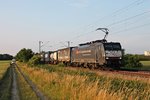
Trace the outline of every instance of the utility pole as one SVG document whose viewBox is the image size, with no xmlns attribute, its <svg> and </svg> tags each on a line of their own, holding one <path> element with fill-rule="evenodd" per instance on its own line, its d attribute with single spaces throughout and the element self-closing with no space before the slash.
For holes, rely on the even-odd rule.
<svg viewBox="0 0 150 100">
<path fill-rule="evenodd" d="M 45 43 L 44 43 L 41 41 L 39 41 L 39 53 L 41 53 L 41 48 L 49 43 L 49 41 L 48 41 Z"/>
<path fill-rule="evenodd" d="M 69 48 L 70 46 L 70 41 L 67 41 L 68 45 Z"/>
<path fill-rule="evenodd" d="M 41 41 L 39 41 L 39 53 L 41 53 L 41 47 L 43 46 L 41 46 L 43 42 Z"/>
</svg>

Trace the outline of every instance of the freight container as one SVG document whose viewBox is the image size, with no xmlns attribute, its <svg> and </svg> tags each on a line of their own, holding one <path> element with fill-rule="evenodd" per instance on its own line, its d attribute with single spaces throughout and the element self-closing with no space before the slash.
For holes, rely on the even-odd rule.
<svg viewBox="0 0 150 100">
<path fill-rule="evenodd" d="M 57 64 L 58 60 L 58 55 L 57 51 L 55 51 L 51 53 L 50 56 L 50 63 L 55 64 Z"/>
<path fill-rule="evenodd" d="M 71 60 L 71 51 L 73 47 L 68 47 L 70 48 L 66 48 L 58 50 L 58 61 L 60 62 L 67 63 L 65 62 L 70 62 Z"/>
<path fill-rule="evenodd" d="M 51 51 L 47 51 L 49 52 L 45 52 L 44 59 L 45 59 L 45 63 L 48 63 L 46 64 L 50 63 L 50 55 Z"/>
</svg>

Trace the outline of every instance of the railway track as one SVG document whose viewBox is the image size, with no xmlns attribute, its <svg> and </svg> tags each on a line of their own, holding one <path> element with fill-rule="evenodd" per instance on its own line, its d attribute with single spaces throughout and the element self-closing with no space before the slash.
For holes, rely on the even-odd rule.
<svg viewBox="0 0 150 100">
<path fill-rule="evenodd" d="M 118 70 L 120 71 L 116 71 L 116 73 L 127 75 L 136 76 L 148 78 L 150 78 L 150 72 L 146 71 L 124 71 Z"/>
<path fill-rule="evenodd" d="M 146 78 L 150 78 L 150 72 L 146 71 L 134 71 L 130 70 L 132 71 L 122 70 L 114 70 L 112 71 L 103 71 L 106 72 L 115 74 L 119 74 L 129 76 L 141 77 Z"/>
<path fill-rule="evenodd" d="M 48 100 L 46 96 L 42 93 L 32 81 L 24 74 L 18 66 L 17 64 L 13 64 L 12 66 L 11 64 L 11 70 L 12 78 L 11 93 L 11 100 L 20 100 L 18 89 L 17 84 L 16 70 L 18 69 L 19 73 L 20 74 L 21 74 L 26 82 L 31 88 L 36 95 L 40 100 Z"/>
<path fill-rule="evenodd" d="M 87 71 L 98 73 L 102 72 L 106 73 L 110 74 L 108 73 L 113 74 L 118 74 L 130 76 L 133 76 L 146 78 L 150 78 L 150 71 L 144 71 L 132 70 L 128 71 L 130 70 L 103 70 L 95 69 L 91 69 L 93 70 L 89 70 Z M 76 69 L 82 69 L 85 70 L 83 69 L 88 70 L 84 68 L 83 68 L 68 66 L 70 67 L 66 67 L 73 70 Z"/>
</svg>

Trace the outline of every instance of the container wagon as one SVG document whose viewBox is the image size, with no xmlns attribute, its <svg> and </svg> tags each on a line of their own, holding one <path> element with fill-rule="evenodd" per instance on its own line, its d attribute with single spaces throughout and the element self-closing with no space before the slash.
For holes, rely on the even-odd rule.
<svg viewBox="0 0 150 100">
<path fill-rule="evenodd" d="M 72 64 L 71 63 L 71 52 L 73 47 L 68 47 L 70 48 L 66 48 L 58 50 L 58 62 L 61 62 L 65 64 L 66 65 Z"/>
</svg>

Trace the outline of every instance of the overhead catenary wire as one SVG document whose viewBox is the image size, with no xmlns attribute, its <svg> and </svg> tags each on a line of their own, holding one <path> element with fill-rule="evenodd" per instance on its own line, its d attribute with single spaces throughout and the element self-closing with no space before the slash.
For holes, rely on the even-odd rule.
<svg viewBox="0 0 150 100">
<path fill-rule="evenodd" d="M 150 23 L 145 23 L 147 24 L 144 24 L 132 27 L 125 29 L 114 32 L 111 32 L 115 34 L 113 35 L 115 35 L 122 32 L 130 31 L 135 29 L 140 28 L 146 27 L 150 25 Z"/>
<path fill-rule="evenodd" d="M 145 21 L 149 22 L 150 20 L 150 15 L 148 16 L 142 16 L 142 17 L 135 20 L 128 22 L 130 21 L 126 22 L 126 21 L 123 23 L 118 23 L 120 24 L 119 27 L 117 25 L 119 24 L 114 25 L 108 28 L 111 29 L 111 33 L 114 35 L 117 33 L 112 32 L 116 29 L 119 30 L 117 29 L 124 30 L 126 30 L 130 27 L 136 27 L 134 26 L 139 25 L 144 21 Z M 117 31 L 116 30 L 116 32 L 117 32 Z M 125 32 L 126 31 L 124 31 L 124 32 Z"/>
<path fill-rule="evenodd" d="M 139 5 L 146 1 L 147 0 L 135 0 L 135 1 L 124 7 L 115 11 L 114 12 L 103 17 L 99 19 L 91 24 L 84 26 L 85 28 L 90 27 L 92 27 L 97 23 L 101 21 L 101 22 L 105 20 L 102 20 L 113 16 L 117 14 L 118 15 L 122 13 L 124 13 L 122 12 L 128 9 L 137 5 Z M 139 16 L 142 16 L 142 14 L 145 14 L 150 12 L 149 10 L 148 12 L 144 12 L 137 15 L 126 18 L 122 20 L 120 20 L 116 22 L 112 23 L 106 26 L 108 27 L 113 26 L 126 21 L 129 20 L 133 19 Z M 88 34 L 95 32 L 95 28 L 94 27 L 93 31 L 85 32 L 84 34 L 84 32 L 81 34 L 70 39 L 69 41 L 72 41 L 70 42 L 75 41 L 77 40 L 75 39 L 77 39 Z M 84 28 L 79 28 L 82 29 Z"/>
<path fill-rule="evenodd" d="M 145 3 L 143 2 L 147 0 L 135 0 L 135 1 L 128 5 L 122 8 L 117 10 L 112 13 L 105 16 L 99 19 L 92 24 L 88 25 L 92 27 L 93 27 L 95 23 L 102 22 L 104 21 L 104 19 L 111 17 L 115 15 L 118 15 L 125 12 L 122 11 L 127 10 L 128 10 L 128 9 L 137 5 L 139 5 L 143 3 Z"/>
<path fill-rule="evenodd" d="M 92 31 L 86 32 L 86 34 L 84 33 L 72 38 L 67 41 L 69 41 L 73 43 L 75 41 L 79 38 L 81 37 L 92 33 L 96 31 L 94 30 Z"/>
<path fill-rule="evenodd" d="M 105 27 L 108 27 L 113 26 L 124 22 L 128 20 L 130 20 L 140 16 L 144 16 L 144 14 L 150 13 L 150 11 L 146 11 L 144 12 L 143 12 L 139 14 L 126 18 L 122 20 L 120 20 L 116 22 L 110 24 Z M 85 33 L 75 37 L 72 39 L 75 39 L 88 34 L 96 31 L 91 31 L 89 32 L 85 34 Z M 70 41 L 71 41 L 71 40 L 70 39 Z"/>
<path fill-rule="evenodd" d="M 125 21 L 133 19 L 137 17 L 142 16 L 145 14 L 150 13 L 150 11 L 146 11 L 144 12 L 139 14 L 126 18 L 122 20 L 120 20 L 116 22 L 110 24 L 105 27 L 109 27 L 114 25 L 119 24 Z"/>
<path fill-rule="evenodd" d="M 128 20 L 130 20 L 140 16 L 144 16 L 144 14 L 150 13 L 150 11 L 146 11 L 144 12 L 139 14 L 126 18 L 122 20 L 120 20 L 114 23 L 107 25 L 107 27 L 113 26 L 119 24 Z M 130 31 L 137 28 L 141 28 L 147 25 L 150 25 L 148 24 L 143 24 L 141 25 L 135 26 L 130 28 L 121 30 L 119 31 L 113 32 L 114 34 L 123 32 L 128 31 Z M 80 35 L 76 37 L 73 38 L 76 39 L 80 37 L 88 34 L 91 33 L 95 32 L 95 30 L 93 31 L 91 31 L 85 34 L 85 33 Z M 70 41 L 71 41 L 71 40 L 70 39 Z M 74 41 L 74 40 L 73 39 L 73 41 Z"/>
<path fill-rule="evenodd" d="M 91 31 L 90 31 L 79 35 L 71 39 L 75 39 L 80 37 L 91 33 L 95 31 L 95 30 Z"/>
<path fill-rule="evenodd" d="M 102 22 L 104 21 L 104 19 L 111 17 L 117 14 L 118 15 L 120 14 L 118 13 L 123 13 L 123 11 L 135 6 L 138 5 L 142 4 L 144 1 L 147 1 L 145 0 L 135 0 L 135 1 L 129 4 L 128 5 L 117 10 L 112 13 L 102 17 L 102 18 L 99 19 L 95 21 L 88 25 L 86 25 L 77 29 L 78 30 L 83 29 L 85 26 L 85 28 L 89 27 L 93 27 L 95 23 L 98 23 L 99 21 Z M 75 32 L 70 32 L 73 33 L 77 33 Z M 81 36 L 82 36 L 82 35 L 81 34 Z M 78 37 L 78 36 L 77 35 L 77 37 Z"/>
</svg>

